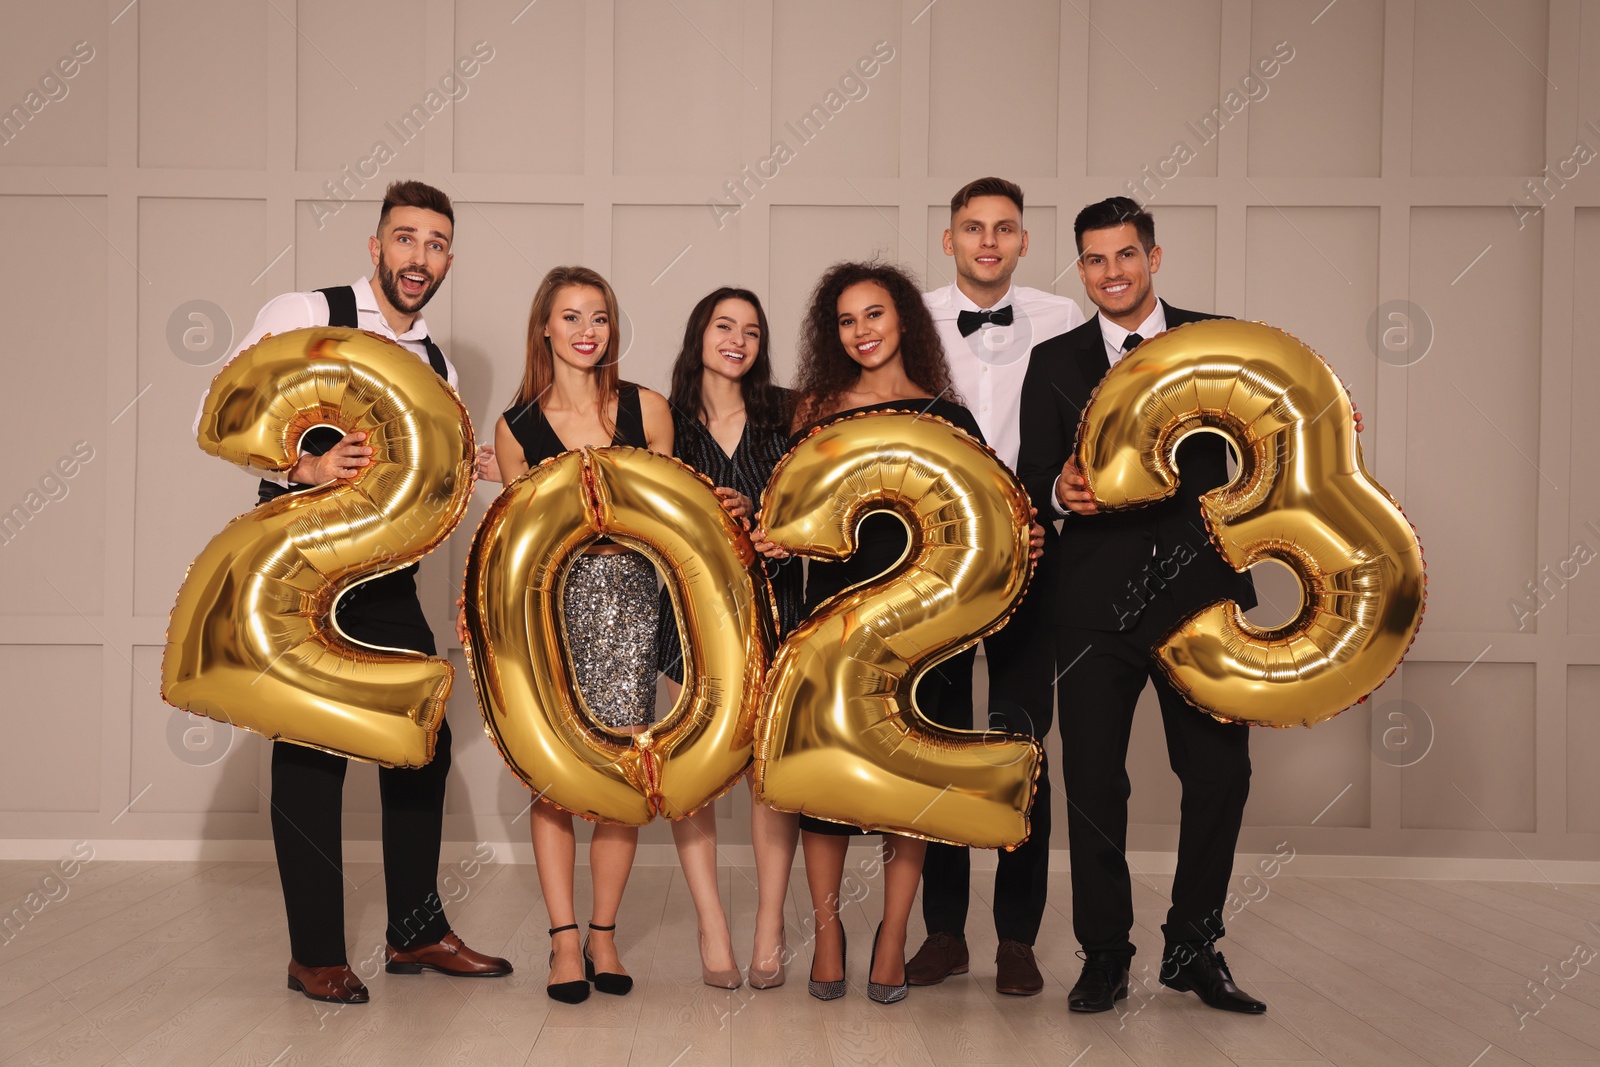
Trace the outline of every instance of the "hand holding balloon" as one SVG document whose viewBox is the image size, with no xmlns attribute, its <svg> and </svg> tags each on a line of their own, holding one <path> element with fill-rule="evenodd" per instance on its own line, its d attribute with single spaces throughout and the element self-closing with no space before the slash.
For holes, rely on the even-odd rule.
<svg viewBox="0 0 1600 1067">
<path fill-rule="evenodd" d="M 763 526 L 756 529 L 750 533 L 752 547 L 756 552 L 769 559 L 782 560 L 789 558 L 791 554 L 787 549 L 769 539 L 767 532 Z"/>
<path fill-rule="evenodd" d="M 347 434 L 334 446 L 321 455 L 303 454 L 288 475 L 290 481 L 303 485 L 317 486 L 339 479 L 352 479 L 370 464 L 374 450 L 363 445 L 367 437 L 366 432 L 357 430 Z"/>
<path fill-rule="evenodd" d="M 1095 501 L 1094 496 L 1088 489 L 1088 484 L 1078 464 L 1077 458 L 1073 456 L 1068 458 L 1064 465 L 1056 486 L 1057 501 L 1075 515 L 1091 515 L 1099 513 L 1099 508 Z"/>
<path fill-rule="evenodd" d="M 730 516 L 747 524 L 753 512 L 752 503 L 749 498 L 733 489 L 725 487 L 716 487 L 713 491 L 723 508 Z"/>
<path fill-rule="evenodd" d="M 502 480 L 495 451 L 492 445 L 484 444 L 477 447 L 475 458 L 475 477 L 480 480 L 498 484 Z"/>
</svg>

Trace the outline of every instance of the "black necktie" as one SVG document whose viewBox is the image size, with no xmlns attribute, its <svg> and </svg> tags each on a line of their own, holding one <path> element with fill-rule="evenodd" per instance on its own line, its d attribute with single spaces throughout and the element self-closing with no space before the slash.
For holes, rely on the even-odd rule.
<svg viewBox="0 0 1600 1067">
<path fill-rule="evenodd" d="M 1013 307 L 1008 305 L 991 311 L 960 311 L 958 315 L 958 327 L 963 337 L 969 336 L 980 328 L 985 322 L 998 326 L 1007 326 L 1013 323 Z"/>
<path fill-rule="evenodd" d="M 1130 332 L 1126 336 L 1122 345 L 1122 352 L 1130 352 L 1145 340 L 1137 332 Z"/>
</svg>

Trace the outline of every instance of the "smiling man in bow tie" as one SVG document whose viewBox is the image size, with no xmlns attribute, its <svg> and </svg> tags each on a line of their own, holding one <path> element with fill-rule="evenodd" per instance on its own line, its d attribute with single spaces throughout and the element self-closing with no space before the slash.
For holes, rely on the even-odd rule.
<svg viewBox="0 0 1600 1067">
<path fill-rule="evenodd" d="M 1006 179 L 987 177 L 968 183 L 951 198 L 951 223 L 943 237 L 943 251 L 955 261 L 956 282 L 923 295 L 942 339 L 954 386 L 1000 459 L 1014 470 L 1018 461 L 1020 398 L 1033 346 L 1082 324 L 1083 313 L 1072 299 L 1013 284 L 1012 277 L 1028 250 L 1021 188 Z M 1032 950 L 1044 915 L 1050 838 L 1050 789 L 1047 768 L 1041 767 L 1029 838 L 1017 851 L 999 853 L 993 909 L 998 940 L 996 989 L 1003 994 L 1033 995 L 1044 987 Z M 1042 615 L 1043 596 L 1029 593 L 1005 627 L 983 641 L 989 676 L 988 728 L 1043 738 L 1051 726 L 1054 671 L 1051 629 Z M 923 869 L 923 912 L 928 938 L 906 968 L 909 984 L 930 986 L 969 969 L 965 930 L 970 888 L 970 862 L 967 848 L 930 843 Z M 941 724 L 963 729 L 973 728 L 972 655 L 947 660 L 935 668 L 951 679 L 952 687 L 938 715 Z M 1045 555 L 1036 565 L 1035 588 L 1052 565 L 1054 525 L 1046 523 Z"/>
</svg>

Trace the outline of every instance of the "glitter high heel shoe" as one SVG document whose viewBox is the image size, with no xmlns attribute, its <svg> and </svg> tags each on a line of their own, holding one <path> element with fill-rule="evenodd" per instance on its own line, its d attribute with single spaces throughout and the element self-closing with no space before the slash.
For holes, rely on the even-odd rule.
<svg viewBox="0 0 1600 1067">
<path fill-rule="evenodd" d="M 908 983 L 903 979 L 899 985 L 888 985 L 870 981 L 870 969 L 875 963 L 877 946 L 882 927 L 881 922 L 874 939 L 872 959 L 869 963 L 869 980 L 867 984 L 867 995 L 872 1001 L 882 1004 L 892 1004 L 905 999 L 908 992 Z"/>
<path fill-rule="evenodd" d="M 810 995 L 820 1000 L 827 1001 L 842 998 L 846 992 L 847 982 L 845 977 L 835 981 L 819 981 L 812 977 L 808 981 L 808 990 Z M 847 957 L 847 938 L 841 924 L 841 970 L 844 970 Z M 811 973 L 814 974 L 815 958 L 814 953 Z"/>
</svg>

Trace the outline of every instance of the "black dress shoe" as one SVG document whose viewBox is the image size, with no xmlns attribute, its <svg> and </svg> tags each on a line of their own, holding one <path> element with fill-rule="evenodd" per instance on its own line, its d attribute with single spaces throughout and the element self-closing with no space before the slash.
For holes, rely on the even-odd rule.
<svg viewBox="0 0 1600 1067">
<path fill-rule="evenodd" d="M 1179 991 L 1193 991 L 1210 1007 L 1221 1010 L 1250 1014 L 1263 1014 L 1268 1009 L 1266 1005 L 1243 991 L 1235 984 L 1225 960 L 1212 944 L 1189 942 L 1167 946 L 1159 978 L 1161 984 Z"/>
<path fill-rule="evenodd" d="M 1079 954 L 1085 961 L 1080 977 L 1069 993 L 1069 1010 L 1079 1013 L 1096 1013 L 1111 1010 L 1117 1001 L 1128 997 L 1128 955 L 1118 952 L 1088 951 Z"/>
</svg>

